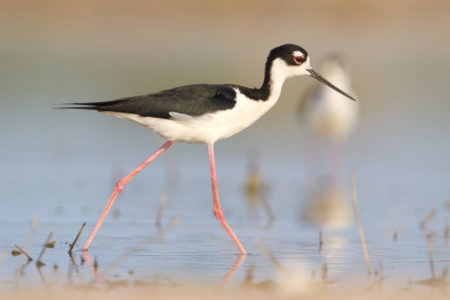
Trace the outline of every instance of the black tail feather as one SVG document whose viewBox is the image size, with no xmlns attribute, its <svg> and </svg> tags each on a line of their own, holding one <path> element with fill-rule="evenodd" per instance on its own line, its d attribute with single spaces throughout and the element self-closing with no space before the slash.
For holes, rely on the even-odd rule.
<svg viewBox="0 0 450 300">
<path fill-rule="evenodd" d="M 62 107 L 55 107 L 58 109 L 79 109 L 94 110 L 103 111 L 105 107 L 125 102 L 136 97 L 126 97 L 128 98 L 123 98 L 109 101 L 97 102 L 82 102 L 66 103 L 60 104 L 64 106 Z"/>
<path fill-rule="evenodd" d="M 76 106 L 76 104 L 74 103 L 69 103 L 65 104 L 60 104 L 66 106 L 57 107 L 53 107 L 53 109 L 77 109 L 94 110 L 98 110 L 98 108 L 93 106 Z"/>
</svg>

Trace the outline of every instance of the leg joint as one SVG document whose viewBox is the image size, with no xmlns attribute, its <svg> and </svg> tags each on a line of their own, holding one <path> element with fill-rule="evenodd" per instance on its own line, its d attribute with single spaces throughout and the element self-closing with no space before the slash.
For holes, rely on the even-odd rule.
<svg viewBox="0 0 450 300">
<path fill-rule="evenodd" d="M 219 220 L 223 220 L 224 218 L 224 216 L 222 210 L 219 208 L 220 209 L 214 208 L 214 213 L 215 217 Z"/>
<path fill-rule="evenodd" d="M 122 179 L 118 181 L 115 186 L 114 189 L 117 192 L 121 192 L 124 188 L 127 182 L 126 180 Z"/>
</svg>

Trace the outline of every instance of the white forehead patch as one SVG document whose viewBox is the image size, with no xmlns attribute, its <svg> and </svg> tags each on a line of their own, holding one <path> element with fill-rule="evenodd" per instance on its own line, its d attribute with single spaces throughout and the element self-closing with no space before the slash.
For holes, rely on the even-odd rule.
<svg viewBox="0 0 450 300">
<path fill-rule="evenodd" d="M 303 52 L 296 50 L 298 51 L 294 51 L 293 54 L 294 58 L 295 57 L 299 56 L 304 57 L 304 53 L 301 53 Z"/>
</svg>

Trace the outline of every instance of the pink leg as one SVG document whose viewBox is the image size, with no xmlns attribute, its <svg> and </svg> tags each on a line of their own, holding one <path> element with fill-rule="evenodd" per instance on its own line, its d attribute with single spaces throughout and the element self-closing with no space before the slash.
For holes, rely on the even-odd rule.
<svg viewBox="0 0 450 300">
<path fill-rule="evenodd" d="M 247 253 L 227 223 L 225 219 L 222 211 L 220 205 L 218 192 L 215 165 L 214 153 L 213 144 L 208 144 L 208 151 L 210 164 L 210 168 L 212 188 L 213 196 L 214 214 L 219 222 L 231 238 L 236 245 L 239 250 L 243 255 Z"/>
<path fill-rule="evenodd" d="M 117 182 L 111 195 L 104 209 L 95 226 L 89 236 L 82 250 L 86 252 L 88 248 L 107 215 L 118 194 L 122 191 L 126 184 L 136 175 L 141 171 L 156 158 L 164 152 L 168 148 L 172 145 L 173 141 L 168 141 L 151 155 L 143 162 L 127 175 Z"/>
</svg>

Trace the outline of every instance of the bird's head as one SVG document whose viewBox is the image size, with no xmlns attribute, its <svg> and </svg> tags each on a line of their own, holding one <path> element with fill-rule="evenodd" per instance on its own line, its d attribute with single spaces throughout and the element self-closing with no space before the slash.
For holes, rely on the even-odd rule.
<svg viewBox="0 0 450 300">
<path fill-rule="evenodd" d="M 271 50 L 271 51 L 267 59 L 266 70 L 270 70 L 272 76 L 278 76 L 286 78 L 297 76 L 307 75 L 312 77 L 347 97 L 353 100 L 356 100 L 354 98 L 335 86 L 315 71 L 313 69 L 310 64 L 309 56 L 306 50 L 299 46 L 294 44 L 285 44 Z"/>
</svg>

